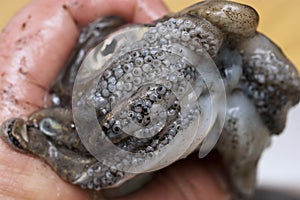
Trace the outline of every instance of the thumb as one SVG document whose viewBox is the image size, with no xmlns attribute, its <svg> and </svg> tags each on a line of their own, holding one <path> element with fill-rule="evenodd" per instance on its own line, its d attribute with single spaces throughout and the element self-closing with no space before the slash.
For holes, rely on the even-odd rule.
<svg viewBox="0 0 300 200">
<path fill-rule="evenodd" d="M 227 178 L 225 177 L 220 157 L 215 153 L 213 153 L 207 157 L 201 160 L 194 154 L 185 159 L 179 161 L 169 167 L 157 172 L 151 181 L 140 190 L 125 197 L 117 198 L 117 200 L 141 200 L 139 199 L 148 200 L 188 200 L 227 200 L 231 199 Z"/>
</svg>

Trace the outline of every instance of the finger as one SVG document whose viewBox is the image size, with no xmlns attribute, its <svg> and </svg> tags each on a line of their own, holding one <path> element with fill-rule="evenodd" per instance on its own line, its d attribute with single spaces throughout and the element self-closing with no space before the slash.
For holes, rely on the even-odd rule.
<svg viewBox="0 0 300 200">
<path fill-rule="evenodd" d="M 152 21 L 166 14 L 167 10 L 165 4 L 160 0 L 108 0 L 110 1 L 104 0 L 98 0 L 96 1 L 90 0 L 83 1 L 74 3 L 71 0 L 64 4 L 65 8 L 70 11 L 70 13 L 79 25 L 83 25 L 94 20 L 94 19 L 102 16 L 111 15 L 116 15 L 121 17 L 129 21 L 133 21 L 139 23 L 143 23 Z M 89 12 L 89 15 L 83 14 Z"/>
<path fill-rule="evenodd" d="M 35 158 L 20 154 L 16 152 L 12 151 L 6 147 L 2 140 L 0 142 L 0 178 L 0 199 L 23 199 L 30 200 L 34 199 L 53 200 L 63 200 L 67 199 L 82 200 L 87 200 L 89 199 L 87 195 L 77 187 L 69 184 L 63 181 L 54 173 L 51 170 L 48 166 Z"/>
<path fill-rule="evenodd" d="M 216 156 L 210 156 L 207 158 L 200 160 L 195 154 L 186 159 L 182 160 L 167 168 L 157 173 L 153 180 L 142 189 L 132 194 L 122 198 L 118 198 L 117 200 L 137 200 L 141 199 L 146 200 L 183 200 L 181 199 L 190 200 L 227 200 L 231 199 L 229 188 L 220 163 L 218 160 L 221 160 Z"/>
<path fill-rule="evenodd" d="M 1 64 L 0 71 L 1 86 L 0 87 L 0 108 L 1 112 L 0 117 L 1 121 L 11 117 L 12 113 L 15 115 L 26 115 L 30 113 L 38 107 L 45 105 L 45 101 L 44 94 L 60 69 L 75 43 L 79 32 L 77 23 L 82 26 L 99 17 L 106 15 L 119 15 L 131 21 L 149 21 L 163 14 L 166 10 L 162 3 L 158 0 L 76 0 L 57 0 L 53 1 L 35 0 L 16 16 L 5 29 L 0 36 L 0 60 Z"/>
<path fill-rule="evenodd" d="M 1 64 L 0 69 L 0 120 L 1 122 L 13 116 L 27 115 L 37 108 L 46 104 L 43 96 L 60 69 L 75 43 L 79 32 L 76 22 L 82 25 L 102 15 L 99 10 L 105 15 L 108 13 L 115 14 L 119 11 L 121 16 L 127 16 L 127 20 L 149 20 L 155 16 L 155 9 L 162 6 L 160 5 L 150 7 L 144 6 L 153 4 L 157 1 L 150 1 L 143 6 L 140 1 L 126 1 L 129 8 L 132 8 L 135 14 L 129 15 L 130 11 L 123 9 L 125 11 L 112 7 L 102 8 L 104 4 L 108 2 L 107 0 L 79 1 L 78 7 L 72 4 L 73 1 L 49 1 L 35 0 L 17 15 L 3 31 L 0 36 L 0 60 Z M 85 194 L 77 188 L 67 184 L 59 178 L 46 166 L 39 161 L 30 157 L 12 152 L 0 141 L 0 199 L 11 197 L 15 199 L 85 199 Z M 112 0 L 115 4 L 122 3 L 124 0 Z M 138 11 L 141 7 L 148 8 L 145 12 Z M 66 7 L 63 2 L 68 5 Z"/>
</svg>

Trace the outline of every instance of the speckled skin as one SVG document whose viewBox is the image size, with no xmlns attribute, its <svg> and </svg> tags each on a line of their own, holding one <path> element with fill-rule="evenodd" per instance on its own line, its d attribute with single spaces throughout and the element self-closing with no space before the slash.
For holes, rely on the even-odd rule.
<svg viewBox="0 0 300 200">
<path fill-rule="evenodd" d="M 221 0 L 201 2 L 179 12 L 164 17 L 155 23 L 174 22 L 174 28 L 180 31 L 181 36 L 176 40 L 184 44 L 185 40 L 198 43 L 188 48 L 197 51 L 197 45 L 201 45 L 209 54 L 215 62 L 224 81 L 227 97 L 227 109 L 225 125 L 216 148 L 221 154 L 231 179 L 231 183 L 237 199 L 246 199 L 250 197 L 255 186 L 256 166 L 263 150 L 269 145 L 271 135 L 280 133 L 284 127 L 288 110 L 300 100 L 300 81 L 299 76 L 295 68 L 276 45 L 263 35 L 256 31 L 259 17 L 254 9 L 245 5 Z M 94 22 L 82 31 L 77 46 L 67 63 L 65 69 L 56 81 L 51 91 L 53 95 L 53 106 L 32 114 L 27 121 L 20 119 L 13 119 L 6 122 L 2 125 L 2 137 L 9 145 L 17 150 L 34 154 L 46 161 L 64 180 L 85 188 L 97 190 L 116 187 L 135 176 L 110 167 L 104 166 L 86 150 L 77 134 L 72 115 L 71 104 L 72 88 L 78 69 L 88 50 L 103 40 L 106 35 L 120 27 L 124 23 L 121 19 L 114 17 L 107 17 Z M 176 24 L 179 20 L 192 22 L 201 29 L 188 28 L 180 30 Z M 131 146 L 132 150 L 138 150 L 147 146 L 147 142 Z M 118 145 L 123 144 L 121 140 L 112 136 L 112 140 Z M 100 117 L 105 115 L 104 110 L 100 110 Z M 187 29 L 189 33 L 188 38 L 184 34 Z M 144 118 L 141 123 L 147 124 Z M 156 27 L 153 23 L 150 27 Z M 107 95 L 101 91 L 103 96 Z"/>
</svg>

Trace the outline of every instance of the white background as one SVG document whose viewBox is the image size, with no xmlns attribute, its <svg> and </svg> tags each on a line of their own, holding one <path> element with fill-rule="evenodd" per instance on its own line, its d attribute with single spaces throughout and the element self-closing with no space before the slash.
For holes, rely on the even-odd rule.
<svg viewBox="0 0 300 200">
<path fill-rule="evenodd" d="M 300 105 L 298 104 L 297 106 L 290 110 L 286 127 L 284 131 L 281 135 L 277 136 L 273 136 L 272 143 L 270 147 L 266 149 L 259 164 L 258 173 L 258 182 L 260 186 L 270 186 L 278 188 L 282 188 L 299 194 L 300 196 Z"/>
</svg>

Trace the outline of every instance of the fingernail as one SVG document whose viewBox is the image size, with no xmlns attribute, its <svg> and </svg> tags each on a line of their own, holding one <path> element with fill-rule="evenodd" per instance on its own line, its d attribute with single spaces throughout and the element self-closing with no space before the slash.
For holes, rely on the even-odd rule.
<svg viewBox="0 0 300 200">
<path fill-rule="evenodd" d="M 168 9 L 166 5 L 160 0 L 138 0 L 139 11 L 141 12 L 145 12 L 149 19 L 151 21 L 155 20 L 167 14 L 168 13 Z"/>
</svg>

